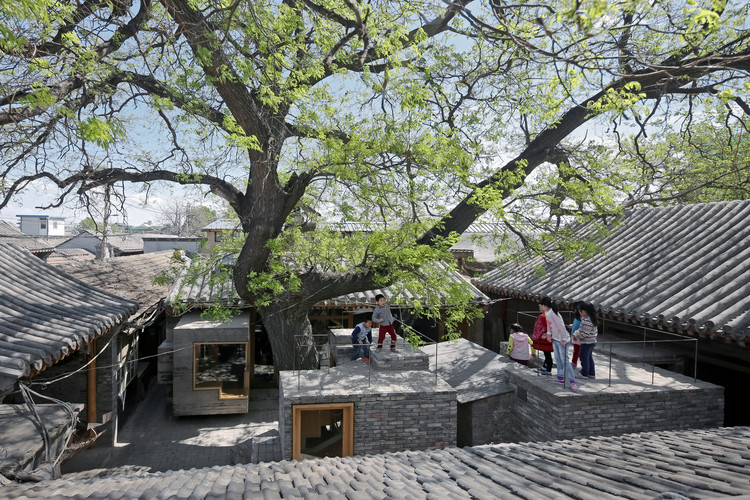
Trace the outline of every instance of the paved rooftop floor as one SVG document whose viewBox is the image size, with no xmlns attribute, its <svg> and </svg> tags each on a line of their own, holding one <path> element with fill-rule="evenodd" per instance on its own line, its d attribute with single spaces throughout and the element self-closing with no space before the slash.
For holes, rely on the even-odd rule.
<svg viewBox="0 0 750 500">
<path fill-rule="evenodd" d="M 106 475 L 164 471 L 281 460 L 278 430 L 279 402 L 278 389 L 258 389 L 251 392 L 250 413 L 243 415 L 231 415 L 175 417 L 167 404 L 164 386 L 153 384 L 149 389 L 147 397 L 120 429 L 117 446 L 85 449 L 64 462 L 62 468 L 63 478 L 84 478 Z M 537 370 L 524 367 L 501 355 L 499 363 L 508 364 L 506 368 L 553 393 L 574 397 L 616 392 L 672 391 L 711 385 L 688 377 L 640 363 L 629 363 L 613 358 L 611 366 L 608 353 L 595 351 L 597 380 L 579 380 L 579 393 L 573 393 L 566 387 L 550 383 L 547 376 L 539 376 Z M 359 360 L 350 363 L 346 362 L 335 369 L 325 370 L 316 378 L 294 377 L 296 389 L 326 391 L 325 387 L 346 386 L 353 377 L 360 379 L 365 390 L 372 391 L 382 384 L 410 387 L 438 384 L 441 388 L 445 383 L 431 375 L 414 380 L 412 372 L 380 372 L 370 364 Z M 442 362 L 449 359 L 443 350 Z"/>
</svg>

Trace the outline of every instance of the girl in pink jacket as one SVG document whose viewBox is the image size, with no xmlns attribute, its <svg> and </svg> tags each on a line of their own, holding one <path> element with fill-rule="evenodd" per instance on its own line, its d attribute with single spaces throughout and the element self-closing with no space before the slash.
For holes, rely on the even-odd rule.
<svg viewBox="0 0 750 500">
<path fill-rule="evenodd" d="M 529 360 L 536 352 L 533 346 L 532 341 L 527 334 L 522 331 L 522 327 L 517 323 L 515 323 L 510 326 L 510 335 L 506 354 L 514 361 L 526 366 Z"/>
</svg>

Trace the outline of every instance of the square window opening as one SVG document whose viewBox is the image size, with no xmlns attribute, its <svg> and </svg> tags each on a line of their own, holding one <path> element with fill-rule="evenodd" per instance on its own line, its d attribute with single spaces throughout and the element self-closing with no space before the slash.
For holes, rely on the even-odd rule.
<svg viewBox="0 0 750 500">
<path fill-rule="evenodd" d="M 194 390 L 219 390 L 219 399 L 235 399 L 248 397 L 250 382 L 250 374 L 248 366 L 248 344 L 244 342 L 234 343 L 194 343 Z"/>
</svg>

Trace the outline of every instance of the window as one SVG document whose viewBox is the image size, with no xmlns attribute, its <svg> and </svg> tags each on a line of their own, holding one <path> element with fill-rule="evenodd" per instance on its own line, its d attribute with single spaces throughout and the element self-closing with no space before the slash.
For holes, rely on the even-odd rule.
<svg viewBox="0 0 750 500">
<path fill-rule="evenodd" d="M 247 342 L 237 342 L 233 343 L 194 343 L 194 390 L 218 390 L 220 399 L 245 398 L 248 396 L 250 377 L 247 354 L 249 350 Z"/>
<path fill-rule="evenodd" d="M 40 230 L 46 230 L 47 228 L 47 221 L 45 220 L 40 220 Z"/>
<path fill-rule="evenodd" d="M 293 405 L 293 459 L 299 460 L 307 458 L 352 456 L 353 452 L 353 403 L 340 403 L 336 404 L 325 404 Z"/>
</svg>

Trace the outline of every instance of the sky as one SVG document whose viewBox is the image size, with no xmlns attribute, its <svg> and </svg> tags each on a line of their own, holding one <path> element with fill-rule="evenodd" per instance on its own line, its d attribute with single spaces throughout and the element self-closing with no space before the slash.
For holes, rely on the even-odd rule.
<svg viewBox="0 0 750 500">
<path fill-rule="evenodd" d="M 86 210 L 75 206 L 76 197 L 74 195 L 71 200 L 60 207 L 46 210 L 42 210 L 35 207 L 51 203 L 55 198 L 56 190 L 40 181 L 29 187 L 16 199 L 0 211 L 0 219 L 13 224 L 18 224 L 18 215 L 45 215 L 66 218 L 66 229 L 72 228 L 77 223 L 89 216 Z M 149 192 L 147 200 L 145 192 L 134 192 L 128 193 L 125 206 L 127 213 L 127 223 L 134 226 L 143 225 L 147 223 L 158 224 L 161 217 L 161 211 L 159 207 L 165 205 L 171 201 L 184 199 L 189 195 L 172 186 L 165 186 L 160 189 L 158 185 Z M 123 214 L 114 214 L 111 222 L 125 222 Z"/>
</svg>

